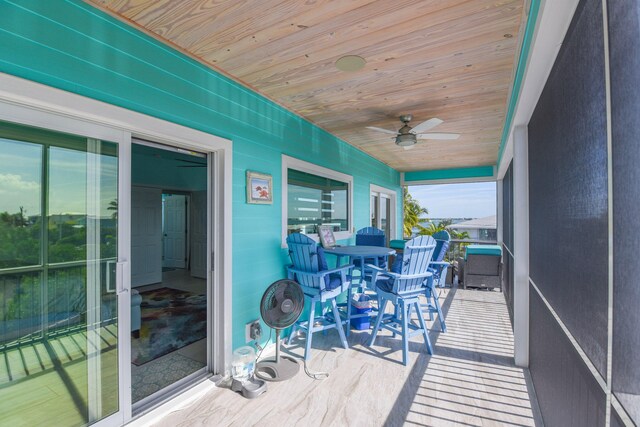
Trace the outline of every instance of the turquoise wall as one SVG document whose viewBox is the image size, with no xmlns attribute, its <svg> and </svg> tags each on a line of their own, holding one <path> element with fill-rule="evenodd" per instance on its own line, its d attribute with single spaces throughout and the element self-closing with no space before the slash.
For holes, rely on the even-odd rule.
<svg viewBox="0 0 640 427">
<path fill-rule="evenodd" d="M 405 172 L 404 177 L 404 183 L 407 185 L 412 185 L 412 183 L 423 181 L 438 180 L 464 179 L 467 178 L 494 178 L 494 166 L 479 166 L 477 167 L 458 168 L 448 169 L 429 170 L 419 171 Z"/>
<path fill-rule="evenodd" d="M 349 174 L 354 176 L 354 227 L 359 228 L 369 225 L 369 186 L 371 182 L 398 191 L 398 218 L 400 218 L 401 198 L 399 173 L 263 97 L 81 1 L 4 1 L 0 2 L 0 71 L 133 110 L 233 140 L 233 348 L 244 344 L 244 323 L 259 317 L 258 305 L 263 291 L 272 282 L 283 277 L 286 255 L 280 247 L 281 225 L 281 153 Z M 274 183 L 274 205 L 249 205 L 245 203 L 245 173 L 247 169 L 273 174 Z"/>
</svg>

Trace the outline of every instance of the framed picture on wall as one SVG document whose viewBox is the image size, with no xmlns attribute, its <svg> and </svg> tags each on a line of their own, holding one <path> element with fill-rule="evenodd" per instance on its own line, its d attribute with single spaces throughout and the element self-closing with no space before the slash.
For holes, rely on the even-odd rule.
<svg viewBox="0 0 640 427">
<path fill-rule="evenodd" d="M 272 175 L 264 174 L 248 170 L 246 173 L 247 203 L 256 204 L 273 204 L 272 189 Z"/>
</svg>

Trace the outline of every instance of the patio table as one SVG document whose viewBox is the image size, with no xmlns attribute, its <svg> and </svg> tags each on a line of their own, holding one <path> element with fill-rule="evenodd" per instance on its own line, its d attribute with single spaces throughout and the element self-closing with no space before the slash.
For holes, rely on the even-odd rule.
<svg viewBox="0 0 640 427">
<path fill-rule="evenodd" d="M 337 263 L 338 266 L 342 257 L 344 256 L 348 257 L 352 260 L 355 258 L 360 259 L 360 277 L 359 286 L 362 287 L 362 283 L 364 279 L 364 267 L 366 258 L 374 258 L 374 265 L 378 266 L 378 258 L 396 254 L 395 249 L 377 246 L 353 245 L 349 245 L 345 246 L 338 246 L 325 249 L 325 252 L 338 256 Z"/>
</svg>

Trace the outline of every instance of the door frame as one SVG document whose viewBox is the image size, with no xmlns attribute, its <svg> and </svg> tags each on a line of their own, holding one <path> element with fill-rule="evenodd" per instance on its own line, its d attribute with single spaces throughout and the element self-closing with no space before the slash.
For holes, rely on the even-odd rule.
<svg viewBox="0 0 640 427">
<path fill-rule="evenodd" d="M 119 318 L 118 328 L 119 376 L 119 411 L 94 424 L 98 426 L 122 425 L 132 419 L 131 389 L 130 322 L 130 292 L 131 174 L 131 150 L 132 138 L 148 140 L 188 150 L 190 149 L 208 153 L 210 183 L 208 193 L 208 240 L 207 279 L 210 286 L 208 305 L 209 324 L 208 333 L 208 369 L 212 374 L 223 373 L 230 371 L 232 348 L 231 332 L 232 238 L 232 141 L 119 107 L 16 77 L 0 73 L 0 120 L 118 143 L 118 201 L 118 246 L 117 283 Z"/>
<path fill-rule="evenodd" d="M 381 220 L 380 215 L 382 203 L 382 199 L 386 198 L 390 199 L 390 210 L 388 219 L 390 226 L 390 235 L 387 237 L 389 241 L 394 239 L 397 234 L 397 192 L 388 188 L 374 184 L 370 184 L 370 196 L 374 195 L 378 196 L 378 207 L 377 205 L 378 212 L 376 228 L 381 228 Z M 370 219 L 372 214 L 371 209 L 371 203 L 369 203 L 370 207 L 370 213 L 369 217 Z"/>
</svg>

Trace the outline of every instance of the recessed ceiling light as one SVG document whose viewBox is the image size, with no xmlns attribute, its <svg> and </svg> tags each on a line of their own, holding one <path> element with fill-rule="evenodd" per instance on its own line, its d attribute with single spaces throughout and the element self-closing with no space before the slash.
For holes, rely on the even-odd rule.
<svg viewBox="0 0 640 427">
<path fill-rule="evenodd" d="M 350 72 L 361 70 L 365 66 L 366 62 L 364 58 L 356 55 L 347 55 L 338 59 L 335 64 L 336 68 L 341 71 Z"/>
</svg>

